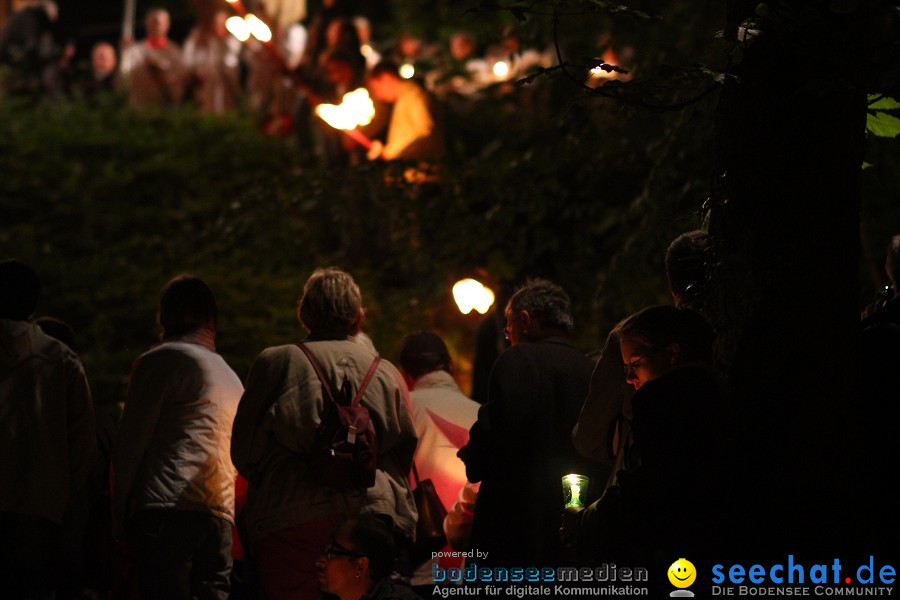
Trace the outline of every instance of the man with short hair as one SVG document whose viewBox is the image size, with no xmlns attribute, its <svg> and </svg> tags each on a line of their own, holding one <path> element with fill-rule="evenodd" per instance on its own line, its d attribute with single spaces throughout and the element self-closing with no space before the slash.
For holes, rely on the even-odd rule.
<svg viewBox="0 0 900 600">
<path fill-rule="evenodd" d="M 594 467 L 577 455 L 570 434 L 587 391 L 593 365 L 570 341 L 574 326 L 569 298 L 560 287 L 546 280 L 537 279 L 528 282 L 513 294 L 506 308 L 507 325 L 505 331 L 512 347 L 500 355 L 491 373 L 488 402 L 479 409 L 478 420 L 471 429 L 469 442 L 458 454 L 466 465 L 469 482 L 482 482 L 475 509 L 471 547 L 489 554 L 479 562 L 502 566 L 559 566 L 568 560 L 559 538 L 559 517 L 564 503 L 561 478 L 570 473 L 592 475 Z"/>
<path fill-rule="evenodd" d="M 239 378 L 214 349 L 219 315 L 212 290 L 197 277 L 183 274 L 166 284 L 159 303 L 158 321 L 162 328 L 162 343 L 137 358 L 132 373 L 117 443 L 113 450 L 114 490 L 114 524 L 120 536 L 124 532 L 133 550 L 137 577 L 143 598 L 227 598 L 230 590 L 231 552 L 231 533 L 234 522 L 235 469 L 230 459 L 231 428 L 243 388 Z"/>
<path fill-rule="evenodd" d="M 96 447 L 93 407 L 87 381 L 80 360 L 66 345 L 48 336 L 28 320 L 36 309 L 41 287 L 37 274 L 28 265 L 14 259 L 0 261 L 0 538 L 3 542 L 0 552 L 0 576 L 4 593 L 14 597 L 52 597 L 62 568 L 60 553 L 64 532 L 80 532 L 84 513 L 84 490 Z"/>
</svg>

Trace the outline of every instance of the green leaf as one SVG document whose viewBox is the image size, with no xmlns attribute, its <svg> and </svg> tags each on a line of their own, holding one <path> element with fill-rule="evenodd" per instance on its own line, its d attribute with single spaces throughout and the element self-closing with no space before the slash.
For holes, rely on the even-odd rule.
<svg viewBox="0 0 900 600">
<path fill-rule="evenodd" d="M 872 167 L 873 165 L 870 163 L 864 161 L 862 164 L 862 169 L 864 170 Z"/>
<path fill-rule="evenodd" d="M 887 110 L 900 109 L 900 102 L 893 98 L 881 95 L 868 95 L 868 101 L 872 103 L 868 105 L 868 110 Z"/>
<path fill-rule="evenodd" d="M 900 118 L 898 118 L 883 112 L 867 113 L 866 130 L 876 136 L 883 137 L 893 138 L 900 134 Z"/>
</svg>

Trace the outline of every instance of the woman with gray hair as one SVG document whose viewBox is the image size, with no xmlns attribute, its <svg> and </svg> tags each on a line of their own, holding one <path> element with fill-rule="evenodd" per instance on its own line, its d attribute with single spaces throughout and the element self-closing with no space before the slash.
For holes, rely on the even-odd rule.
<svg viewBox="0 0 900 600">
<path fill-rule="evenodd" d="M 364 314 L 360 289 L 349 274 L 334 268 L 317 269 L 306 282 L 298 309 L 299 321 L 309 334 L 302 343 L 266 348 L 253 363 L 234 424 L 231 453 L 238 470 L 250 483 L 244 519 L 245 531 L 256 550 L 260 579 L 269 599 L 320 597 L 315 563 L 333 530 L 340 523 L 363 512 L 389 517 L 396 537 L 411 538 L 416 527 L 416 509 L 407 481 L 416 444 L 407 391 L 399 372 L 385 359 L 376 363 L 377 355 L 353 338 L 359 333 Z M 331 402 L 326 396 L 325 385 L 336 391 L 347 386 L 355 394 L 363 387 L 361 406 L 367 408 L 376 443 L 375 484 L 367 488 L 331 484 L 311 466 L 317 433 Z M 371 375 L 367 386 L 363 380 Z"/>
</svg>

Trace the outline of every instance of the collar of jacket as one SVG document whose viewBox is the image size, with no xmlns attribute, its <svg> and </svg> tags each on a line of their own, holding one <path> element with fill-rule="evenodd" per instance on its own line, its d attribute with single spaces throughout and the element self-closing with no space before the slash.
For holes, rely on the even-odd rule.
<svg viewBox="0 0 900 600">
<path fill-rule="evenodd" d="M 161 343 L 178 342 L 191 343 L 199 345 L 213 352 L 216 352 L 215 342 L 216 332 L 208 328 L 201 328 L 201 329 L 179 336 L 175 336 L 163 339 Z"/>
<path fill-rule="evenodd" d="M 459 387 L 450 373 L 442 369 L 423 375 L 413 383 L 411 391 L 429 388 L 447 388 L 459 391 Z"/>
</svg>

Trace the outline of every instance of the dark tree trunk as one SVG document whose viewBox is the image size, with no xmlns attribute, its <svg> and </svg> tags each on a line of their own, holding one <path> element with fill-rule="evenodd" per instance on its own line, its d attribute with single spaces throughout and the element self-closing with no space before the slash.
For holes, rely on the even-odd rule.
<svg viewBox="0 0 900 600">
<path fill-rule="evenodd" d="M 796 2 L 758 24 L 762 33 L 744 49 L 740 62 L 732 70 L 737 79 L 726 81 L 720 100 L 717 126 L 717 183 L 709 228 L 715 248 L 713 282 L 720 357 L 727 372 L 737 454 L 732 468 L 739 482 L 734 510 L 756 540 L 805 540 L 819 547 L 856 527 L 844 521 L 849 458 L 855 452 L 856 437 L 848 420 L 857 409 L 859 178 L 863 159 L 866 95 L 861 70 L 851 66 L 863 62 L 874 30 L 875 9 L 862 1 L 842 14 Z M 728 34 L 734 36 L 744 18 L 753 17 L 758 0 L 728 0 Z"/>
</svg>

